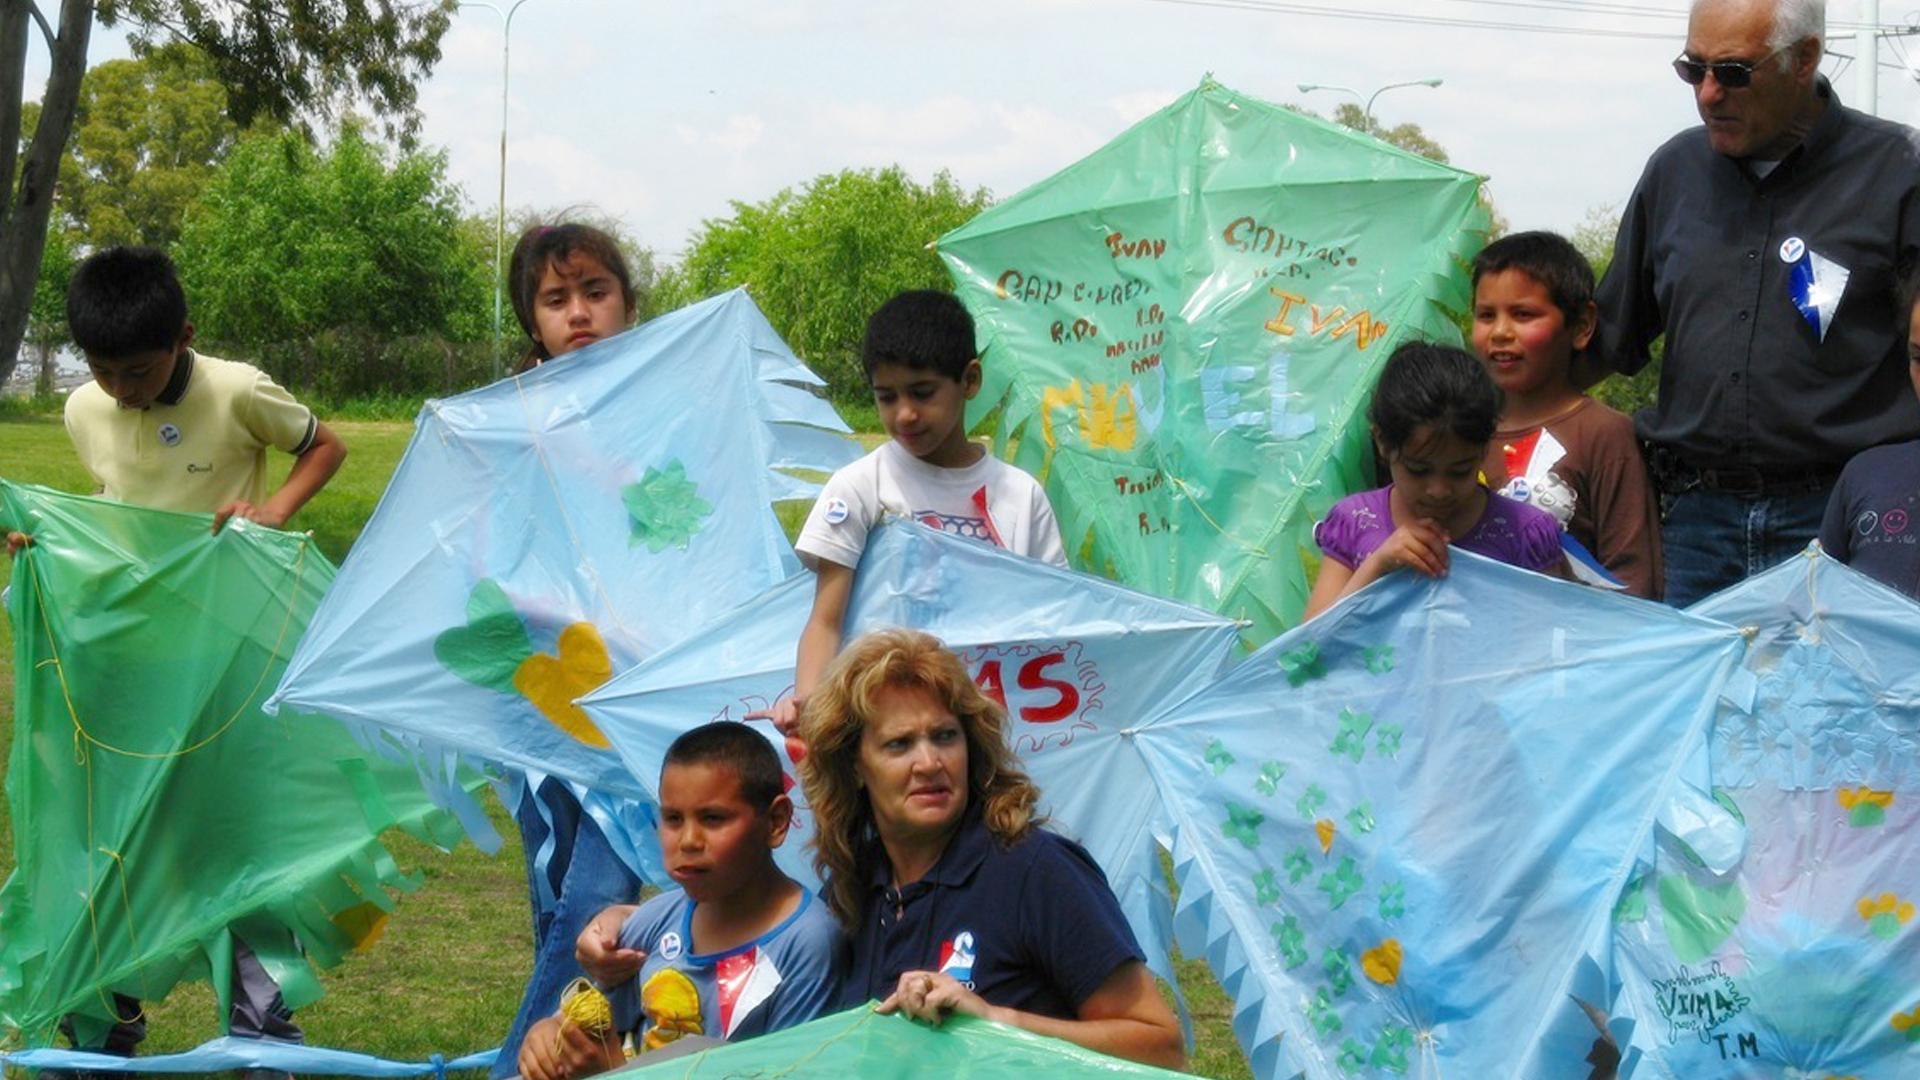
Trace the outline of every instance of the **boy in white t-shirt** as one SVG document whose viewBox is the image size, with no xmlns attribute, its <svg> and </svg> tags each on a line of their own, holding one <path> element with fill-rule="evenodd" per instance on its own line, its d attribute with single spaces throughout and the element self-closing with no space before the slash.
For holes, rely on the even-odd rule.
<svg viewBox="0 0 1920 1080">
<path fill-rule="evenodd" d="M 1067 565 L 1058 528 L 1045 491 L 1033 477 L 995 458 L 967 437 L 965 409 L 981 388 L 982 377 L 971 316 L 953 295 L 931 289 L 904 292 L 883 303 L 869 320 L 861 357 L 888 442 L 830 477 L 796 541 L 796 552 L 817 577 L 814 607 L 798 644 L 794 694 L 778 702 L 769 713 L 784 733 L 795 732 L 800 707 L 842 642 L 842 625 L 857 566 L 870 530 L 888 516 L 908 517 L 940 530 L 968 536 L 1061 566 Z"/>
</svg>

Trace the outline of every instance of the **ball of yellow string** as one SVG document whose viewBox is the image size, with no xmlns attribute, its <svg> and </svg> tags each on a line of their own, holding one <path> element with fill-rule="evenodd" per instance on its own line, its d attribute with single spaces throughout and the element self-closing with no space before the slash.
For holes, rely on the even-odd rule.
<svg viewBox="0 0 1920 1080">
<path fill-rule="evenodd" d="M 577 977 L 563 992 L 560 1011 L 566 1019 L 596 1038 L 605 1038 L 612 1026 L 612 1015 L 610 1005 L 604 994 L 587 979 Z"/>
</svg>

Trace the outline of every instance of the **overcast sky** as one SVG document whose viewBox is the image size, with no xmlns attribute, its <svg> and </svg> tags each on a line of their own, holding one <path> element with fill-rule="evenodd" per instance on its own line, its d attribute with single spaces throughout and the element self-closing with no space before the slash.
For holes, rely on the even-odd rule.
<svg viewBox="0 0 1920 1080">
<path fill-rule="evenodd" d="M 506 204 L 509 208 L 592 205 L 623 220 L 639 242 L 672 259 L 702 219 L 729 214 L 729 200 L 758 201 L 827 171 L 898 163 L 923 182 L 944 167 L 961 183 L 1007 197 L 1063 168 L 1212 75 L 1240 93 L 1328 113 L 1350 94 L 1299 91 L 1297 83 L 1341 84 L 1368 95 L 1388 82 L 1439 77 L 1442 86 L 1395 88 L 1378 97 L 1375 114 L 1389 125 L 1412 120 L 1448 149 L 1456 165 L 1490 176 L 1491 197 L 1513 228 L 1574 229 L 1592 209 L 1624 202 L 1648 153 L 1673 132 L 1696 122 L 1689 90 L 1667 66 L 1683 44 L 1687 0 L 1298 0 L 969 0 L 953 3 L 906 0 L 523 0 L 512 22 Z M 499 174 L 502 20 L 498 9 L 463 5 L 422 98 L 425 142 L 448 150 L 450 175 L 478 211 L 494 206 Z M 1920 125 L 1920 95 L 1905 59 L 1920 56 L 1920 35 L 1881 41 L 1878 113 Z M 1853 56 L 1862 0 L 1830 0 L 1829 52 Z M 1830 55 L 1825 68 L 1845 102 L 1859 103 L 1852 61 Z M 1882 0 L 1881 25 L 1920 23 L 1920 0 Z M 125 53 L 123 44 L 103 34 L 92 59 Z"/>
</svg>

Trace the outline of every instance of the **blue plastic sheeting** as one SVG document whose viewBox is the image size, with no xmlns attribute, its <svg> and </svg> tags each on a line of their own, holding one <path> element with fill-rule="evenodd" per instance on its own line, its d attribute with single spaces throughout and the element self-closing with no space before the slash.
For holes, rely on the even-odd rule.
<svg viewBox="0 0 1920 1080">
<path fill-rule="evenodd" d="M 41 1069 L 63 1069 L 133 1073 L 211 1073 L 248 1068 L 276 1069 L 299 1074 L 377 1077 L 443 1076 L 449 1071 L 489 1068 L 498 1054 L 495 1048 L 448 1060 L 437 1054 L 425 1062 L 398 1062 L 354 1052 L 260 1040 L 223 1037 L 179 1053 L 131 1058 L 67 1050 L 41 1049 L 0 1055 L 0 1060 L 11 1066 Z"/>
<path fill-rule="evenodd" d="M 1718 869 L 1691 844 L 1662 843 L 1654 864 L 1631 882 L 1616 914 L 1616 939 L 1629 1006 L 1640 1018 L 1636 1041 L 1655 1080 L 1775 1080 L 1782 1077 L 1912 1077 L 1920 1074 L 1920 936 L 1913 921 L 1920 896 L 1920 852 L 1913 839 L 1920 828 L 1920 604 L 1810 549 L 1806 554 L 1695 604 L 1691 611 L 1730 622 L 1751 636 L 1741 671 L 1716 717 L 1711 745 L 1714 797 L 1747 836 L 1742 859 Z"/>
<path fill-rule="evenodd" d="M 904 520 L 887 523 L 872 534 L 858 570 L 845 624 L 848 639 L 879 627 L 910 626 L 936 635 L 959 654 L 987 692 L 1000 698 L 1009 709 L 1008 737 L 1043 792 L 1042 808 L 1062 831 L 1081 839 L 1105 868 L 1155 970 L 1170 978 L 1170 909 L 1154 837 L 1166 831 L 1144 762 L 1132 746 L 1131 727 L 1144 714 L 1194 693 L 1218 675 L 1234 651 L 1239 624 L 1200 608 L 1163 599 Z M 795 645 L 812 603 L 811 575 L 778 586 L 686 642 L 617 677 L 579 702 L 644 783 L 654 783 L 667 746 L 681 731 L 713 719 L 742 717 L 792 686 Z M 805 845 L 812 832 L 811 818 L 801 804 L 795 827 L 779 854 L 784 869 L 804 881 L 816 880 Z M 761 721 L 763 732 L 780 747 L 791 778 L 799 750 Z"/>
</svg>

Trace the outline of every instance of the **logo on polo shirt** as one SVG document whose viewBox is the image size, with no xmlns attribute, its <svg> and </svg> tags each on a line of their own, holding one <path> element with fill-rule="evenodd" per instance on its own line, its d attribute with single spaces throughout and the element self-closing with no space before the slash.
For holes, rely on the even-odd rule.
<svg viewBox="0 0 1920 1080">
<path fill-rule="evenodd" d="M 973 989 L 973 969 L 976 958 L 974 937 L 970 930 L 961 930 L 955 937 L 941 944 L 939 972 L 951 976 L 969 989 Z"/>
<path fill-rule="evenodd" d="M 180 430 L 174 423 L 164 422 L 158 426 L 158 437 L 163 445 L 170 446 L 178 445 L 182 437 Z"/>
</svg>

